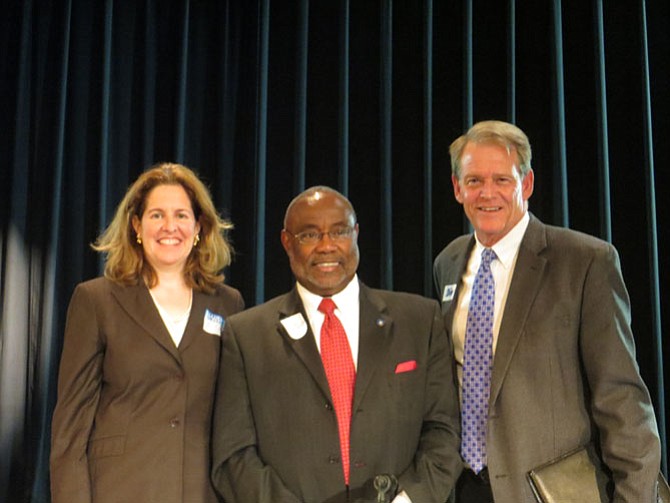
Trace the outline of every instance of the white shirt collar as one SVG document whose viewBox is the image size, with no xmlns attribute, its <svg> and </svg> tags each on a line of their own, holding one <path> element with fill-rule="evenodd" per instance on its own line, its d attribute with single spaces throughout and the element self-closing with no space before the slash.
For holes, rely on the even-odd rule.
<svg viewBox="0 0 670 503">
<path fill-rule="evenodd" d="M 360 287 L 356 273 L 352 279 L 345 288 L 331 297 L 340 312 L 351 312 L 352 306 L 357 306 L 359 301 L 359 295 Z M 317 311 L 320 303 L 323 297 L 312 292 L 298 282 L 296 284 L 298 293 L 304 305 L 306 311 Z"/>
<path fill-rule="evenodd" d="M 357 368 L 359 343 L 359 328 L 360 310 L 359 299 L 360 285 L 356 274 L 343 290 L 332 296 L 333 301 L 336 305 L 335 315 L 339 318 L 345 330 L 354 363 Z M 299 283 L 297 283 L 297 287 L 298 293 L 301 299 L 319 351 L 321 351 L 320 342 L 320 334 L 325 315 L 318 311 L 318 307 L 323 297 L 312 293 Z"/>
<path fill-rule="evenodd" d="M 530 218 L 528 212 L 526 211 L 520 221 L 501 239 L 491 247 L 495 253 L 500 264 L 507 270 L 513 267 L 515 258 L 521 242 L 528 226 Z M 479 257 L 482 251 L 485 247 L 478 240 L 475 232 L 476 246 L 475 254 Z"/>
</svg>

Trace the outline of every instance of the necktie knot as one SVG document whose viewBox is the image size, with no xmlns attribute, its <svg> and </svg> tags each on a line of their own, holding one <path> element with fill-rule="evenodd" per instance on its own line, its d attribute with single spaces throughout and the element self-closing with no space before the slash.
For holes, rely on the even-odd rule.
<svg viewBox="0 0 670 503">
<path fill-rule="evenodd" d="M 333 313 L 336 308 L 336 306 L 332 298 L 323 298 L 318 308 L 319 311 L 325 314 L 333 314 Z"/>
<path fill-rule="evenodd" d="M 496 255 L 492 248 L 485 248 L 482 252 L 482 264 L 486 267 L 490 267 L 492 261 L 498 257 Z"/>
</svg>

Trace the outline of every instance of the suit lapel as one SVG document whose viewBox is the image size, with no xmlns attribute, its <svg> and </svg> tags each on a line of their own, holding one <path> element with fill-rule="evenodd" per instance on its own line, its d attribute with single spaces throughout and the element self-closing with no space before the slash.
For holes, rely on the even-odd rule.
<svg viewBox="0 0 670 503">
<path fill-rule="evenodd" d="M 112 294 L 119 304 L 138 325 L 163 348 L 175 358 L 179 363 L 181 360 L 180 355 L 155 306 L 147 288 L 143 283 L 139 285 L 127 287 L 115 286 L 112 290 Z"/>
<path fill-rule="evenodd" d="M 491 384 L 490 403 L 494 403 L 500 391 L 505 376 L 508 370 L 512 357 L 521 337 L 528 315 L 534 300 L 540 288 L 544 269 L 546 265 L 546 260 L 538 255 L 546 246 L 546 233 L 543 224 L 531 215 L 531 219 L 521 243 L 503 315 L 496 348 Z"/>
<path fill-rule="evenodd" d="M 289 347 L 295 352 L 298 357 L 303 363 L 325 396 L 331 401 L 331 397 L 329 387 L 321 359 L 310 324 L 304 310 L 302 302 L 295 286 L 292 291 L 287 294 L 279 307 L 278 319 L 276 329 L 279 335 L 284 338 Z M 296 315 L 300 315 L 306 324 L 307 330 L 304 336 L 297 338 L 292 337 L 281 322 L 284 319 Z"/>
<path fill-rule="evenodd" d="M 440 301 L 443 305 L 443 310 L 445 323 L 448 332 L 450 333 L 462 285 L 462 278 L 465 272 L 470 255 L 475 243 L 474 235 L 467 240 L 463 240 L 462 245 L 453 251 L 449 257 L 452 265 L 446 268 L 446 277 L 443 285 L 455 285 L 455 291 L 450 301 L 443 302 L 444 291 L 439 292 Z M 447 306 L 445 311 L 444 306 Z"/>
<path fill-rule="evenodd" d="M 197 336 L 201 334 L 204 321 L 204 315 L 206 310 L 209 306 L 209 302 L 210 297 L 202 292 L 193 289 L 193 297 L 190 315 L 181 341 L 178 350 L 183 351 L 194 341 Z M 214 313 L 217 314 L 222 315 L 222 313 Z"/>
<path fill-rule="evenodd" d="M 360 404 L 373 376 L 378 369 L 380 362 L 384 361 L 386 353 L 385 349 L 387 339 L 392 329 L 393 321 L 388 312 L 385 302 L 369 288 L 360 282 L 359 344 L 358 364 L 355 387 L 353 410 L 357 409 Z"/>
</svg>

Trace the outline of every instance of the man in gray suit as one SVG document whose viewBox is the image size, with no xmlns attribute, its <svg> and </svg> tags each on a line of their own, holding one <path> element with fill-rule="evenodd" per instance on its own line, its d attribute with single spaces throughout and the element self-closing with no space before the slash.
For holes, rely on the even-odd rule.
<svg viewBox="0 0 670 503">
<path fill-rule="evenodd" d="M 654 414 L 647 388 L 640 378 L 630 326 L 630 306 L 615 247 L 603 241 L 571 230 L 545 225 L 528 212 L 528 201 L 533 191 L 534 175 L 530 165 L 531 151 L 527 136 L 517 126 L 497 121 L 479 122 L 450 146 L 453 191 L 474 229 L 474 234 L 459 237 L 447 246 L 435 259 L 434 273 L 448 332 L 452 334 L 463 410 L 462 453 L 466 466 L 457 484 L 456 503 L 527 503 L 536 502 L 526 476 L 531 469 L 585 445 L 611 476 L 613 493 L 608 501 L 639 503 L 655 503 L 656 482 L 660 461 L 660 445 Z M 488 353 L 489 384 L 477 387 L 467 375 L 477 362 L 468 343 L 480 336 L 469 327 L 477 322 L 470 313 L 480 308 L 470 301 L 482 288 L 477 274 L 494 278 L 488 344 L 481 344 Z M 477 435 L 476 418 L 477 396 L 484 408 L 481 435 Z M 494 253 L 490 266 L 483 265 L 482 253 L 486 248 Z"/>
<path fill-rule="evenodd" d="M 437 302 L 415 295 L 371 289 L 357 279 L 359 229 L 352 204 L 340 193 L 327 187 L 312 187 L 295 198 L 287 208 L 281 238 L 297 283 L 291 292 L 227 319 L 223 337 L 223 349 L 213 423 L 213 483 L 226 503 L 299 503 L 376 502 L 375 478 L 382 473 L 398 483 L 388 500 L 397 503 L 445 503 L 461 471 L 458 405 L 451 348 Z M 332 339 L 337 333 L 345 372 L 333 380 Z M 335 312 L 321 312 L 322 305 L 335 303 Z"/>
</svg>

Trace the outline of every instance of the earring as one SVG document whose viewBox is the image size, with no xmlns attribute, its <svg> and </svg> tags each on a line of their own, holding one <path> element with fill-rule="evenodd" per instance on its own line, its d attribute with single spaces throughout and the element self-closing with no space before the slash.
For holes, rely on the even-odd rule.
<svg viewBox="0 0 670 503">
<path fill-rule="evenodd" d="M 136 242 L 141 245 L 142 243 L 142 239 L 139 233 L 138 233 L 136 237 Z"/>
<path fill-rule="evenodd" d="M 200 241 L 200 237 L 197 233 L 194 239 L 194 243 L 193 246 L 196 247 Z"/>
</svg>

